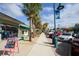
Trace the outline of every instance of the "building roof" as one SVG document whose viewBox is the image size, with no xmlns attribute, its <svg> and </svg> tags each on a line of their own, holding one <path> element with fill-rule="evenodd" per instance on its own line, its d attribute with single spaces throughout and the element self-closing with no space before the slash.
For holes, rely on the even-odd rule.
<svg viewBox="0 0 79 59">
<path fill-rule="evenodd" d="M 6 21 L 4 22 L 8 21 L 8 23 L 13 22 L 13 23 L 20 24 L 26 24 L 12 17 L 5 14 L 1 12 L 0 13 L 0 22 L 2 18 L 2 21 Z M 10 21 L 11 22 L 9 22 L 9 21 Z"/>
</svg>

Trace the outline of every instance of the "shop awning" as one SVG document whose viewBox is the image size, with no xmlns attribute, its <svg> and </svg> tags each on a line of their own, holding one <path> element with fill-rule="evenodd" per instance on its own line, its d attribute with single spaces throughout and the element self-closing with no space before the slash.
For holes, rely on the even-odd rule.
<svg viewBox="0 0 79 59">
<path fill-rule="evenodd" d="M 25 30 L 30 30 L 31 28 L 29 26 L 20 24 L 20 26 L 19 24 L 20 28 L 24 29 Z"/>
</svg>

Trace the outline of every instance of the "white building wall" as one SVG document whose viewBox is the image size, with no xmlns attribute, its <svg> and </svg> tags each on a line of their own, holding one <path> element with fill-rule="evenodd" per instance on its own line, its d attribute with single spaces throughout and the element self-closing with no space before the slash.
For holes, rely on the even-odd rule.
<svg viewBox="0 0 79 59">
<path fill-rule="evenodd" d="M 22 34 L 22 32 L 23 30 L 19 29 L 18 30 L 18 37 L 20 40 L 23 36 L 24 38 L 24 40 L 28 40 L 29 36 L 27 35 L 29 34 L 28 31 L 24 30 L 24 32 L 24 34 Z"/>
<path fill-rule="evenodd" d="M 28 31 L 24 31 L 24 35 L 23 35 L 25 40 L 29 40 L 28 37 L 29 39 L 28 33 L 29 35 Z"/>
</svg>

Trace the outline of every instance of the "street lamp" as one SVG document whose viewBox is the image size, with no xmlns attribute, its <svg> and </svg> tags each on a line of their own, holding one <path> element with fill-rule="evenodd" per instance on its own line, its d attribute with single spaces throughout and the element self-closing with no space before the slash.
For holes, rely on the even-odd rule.
<svg viewBox="0 0 79 59">
<path fill-rule="evenodd" d="M 59 7 L 58 5 L 57 10 L 62 10 L 64 7 L 64 5 L 60 3 L 59 2 Z"/>
<path fill-rule="evenodd" d="M 54 31 L 55 29 L 54 34 L 53 40 L 52 40 L 54 45 L 56 45 L 53 47 L 57 48 L 58 46 L 57 41 L 58 39 L 56 35 L 56 10 L 57 10 L 59 11 L 64 8 L 64 4 L 63 6 L 60 2 L 59 5 L 57 8 L 57 9 L 55 9 L 55 3 L 53 3 L 54 16 Z M 60 15 L 59 16 L 60 18 Z"/>
</svg>

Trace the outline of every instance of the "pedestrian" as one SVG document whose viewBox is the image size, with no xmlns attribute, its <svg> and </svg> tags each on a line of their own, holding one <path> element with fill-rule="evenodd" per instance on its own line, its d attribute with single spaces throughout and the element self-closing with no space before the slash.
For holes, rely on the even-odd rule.
<svg viewBox="0 0 79 59">
<path fill-rule="evenodd" d="M 59 31 L 55 34 L 58 36 L 62 35 L 62 32 Z"/>
</svg>

